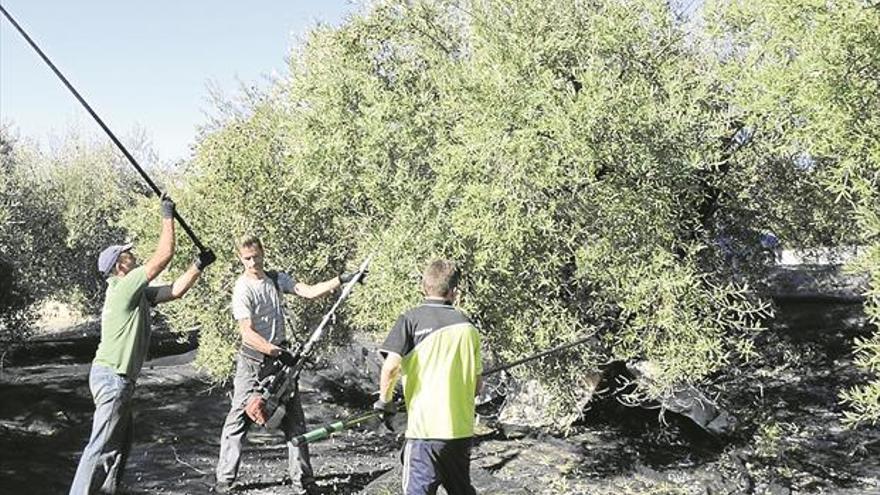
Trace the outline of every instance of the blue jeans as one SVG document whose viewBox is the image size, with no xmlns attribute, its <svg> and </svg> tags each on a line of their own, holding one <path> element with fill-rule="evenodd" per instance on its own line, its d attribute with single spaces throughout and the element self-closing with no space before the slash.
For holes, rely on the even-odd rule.
<svg viewBox="0 0 880 495">
<path fill-rule="evenodd" d="M 95 406 L 92 429 L 89 441 L 83 451 L 69 494 L 74 495 L 87 495 L 91 493 L 115 493 L 119 486 L 131 447 L 133 435 L 131 401 L 135 386 L 135 382 L 117 374 L 113 369 L 100 365 L 93 364 L 89 376 L 89 383 Z"/>
</svg>

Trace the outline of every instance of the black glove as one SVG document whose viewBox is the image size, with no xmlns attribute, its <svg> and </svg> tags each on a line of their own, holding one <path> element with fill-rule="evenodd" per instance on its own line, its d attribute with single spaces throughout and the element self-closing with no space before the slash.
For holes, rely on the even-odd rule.
<svg viewBox="0 0 880 495">
<path fill-rule="evenodd" d="M 385 402 L 380 397 L 373 405 L 373 410 L 379 412 L 380 416 L 383 421 L 389 419 L 395 415 L 398 411 L 396 403 L 392 401 L 390 402 Z"/>
<path fill-rule="evenodd" d="M 194 262 L 196 268 L 201 272 L 216 260 L 216 256 L 212 250 L 208 249 L 200 252 L 197 256 Z"/>
<path fill-rule="evenodd" d="M 344 285 L 352 280 L 359 272 L 346 272 L 348 273 L 343 273 L 338 276 L 340 283 Z M 368 273 L 366 269 L 361 275 L 358 281 L 359 283 L 363 283 Z"/>
<path fill-rule="evenodd" d="M 288 349 L 282 349 L 281 353 L 279 354 L 278 358 L 283 364 L 287 366 L 292 367 L 296 364 L 298 360 L 296 355 Z"/>
<path fill-rule="evenodd" d="M 160 208 L 162 217 L 166 219 L 173 218 L 174 214 L 175 206 L 174 202 L 164 193 L 161 198 Z"/>
</svg>

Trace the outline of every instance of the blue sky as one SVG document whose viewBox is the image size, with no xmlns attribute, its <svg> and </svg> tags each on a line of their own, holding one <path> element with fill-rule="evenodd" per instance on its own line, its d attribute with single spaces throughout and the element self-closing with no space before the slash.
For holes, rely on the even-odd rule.
<svg viewBox="0 0 880 495">
<path fill-rule="evenodd" d="M 198 125 L 207 121 L 205 113 L 212 113 L 207 91 L 209 83 L 228 95 L 234 95 L 241 82 L 265 87 L 268 75 L 286 72 L 285 59 L 291 47 L 317 23 L 337 25 L 358 8 L 348 0 L 270 1 L 245 2 L 226 0 L 162 0 L 138 1 L 100 0 L 0 0 L 6 9 L 30 35 L 123 143 L 138 130 L 144 130 L 163 164 L 187 157 Z M 44 145 L 74 127 L 87 136 L 104 136 L 103 132 L 4 16 L 0 15 L 0 123 L 11 125 L 19 137 L 37 140 Z"/>
</svg>

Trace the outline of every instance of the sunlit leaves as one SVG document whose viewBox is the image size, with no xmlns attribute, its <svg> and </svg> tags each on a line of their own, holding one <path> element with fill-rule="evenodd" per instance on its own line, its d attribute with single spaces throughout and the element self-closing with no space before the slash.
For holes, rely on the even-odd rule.
<svg viewBox="0 0 880 495">
<path fill-rule="evenodd" d="M 879 322 L 876 292 L 880 279 L 877 255 L 877 220 L 880 168 L 880 29 L 880 11 L 859 1 L 714 1 L 708 9 L 708 28 L 722 61 L 718 68 L 734 109 L 752 130 L 755 136 L 747 152 L 757 164 L 776 168 L 791 162 L 797 167 L 772 176 L 796 185 L 793 189 L 809 207 L 796 208 L 794 201 L 782 200 L 771 208 L 777 218 L 790 217 L 799 241 L 809 246 L 824 242 L 829 245 L 858 243 L 867 247 L 866 254 L 850 268 L 869 274 L 872 289 L 868 294 L 867 314 L 875 325 Z M 875 378 L 872 382 L 841 394 L 851 408 L 845 417 L 849 423 L 876 422 L 880 416 L 877 401 L 880 385 Z M 857 342 L 858 364 L 876 377 L 877 346 L 865 340 Z M 790 193 L 776 184 L 764 194 Z"/>
<path fill-rule="evenodd" d="M 564 403 L 567 376 L 616 356 L 652 360 L 663 370 L 657 391 L 678 381 L 700 382 L 726 363 L 731 349 L 748 349 L 748 329 L 756 329 L 765 309 L 739 287 L 714 278 L 699 251 L 713 248 L 698 216 L 707 193 L 706 171 L 721 159 L 719 141 L 729 130 L 698 57 L 683 44 L 683 33 L 663 1 L 583 3 L 563 2 L 381 2 L 337 29 L 317 28 L 292 55 L 290 77 L 203 137 L 183 188 L 175 192 L 209 246 L 223 246 L 217 268 L 206 273 L 206 282 L 172 314 L 173 318 L 198 320 L 203 332 L 201 361 L 220 377 L 226 372 L 235 330 L 224 306 L 238 266 L 228 247 L 235 236 L 250 230 L 264 236 L 270 263 L 307 280 L 322 280 L 374 251 L 377 255 L 368 286 L 359 289 L 345 309 L 350 324 L 384 332 L 402 310 L 419 301 L 418 274 L 430 256 L 444 256 L 459 260 L 465 271 L 460 304 L 479 322 L 494 356 L 506 361 L 581 336 L 608 314 L 634 317 L 601 338 L 612 344 L 607 348 L 585 347 L 527 370 L 556 386 Z M 308 322 L 308 306 L 294 305 L 297 319 Z"/>
</svg>

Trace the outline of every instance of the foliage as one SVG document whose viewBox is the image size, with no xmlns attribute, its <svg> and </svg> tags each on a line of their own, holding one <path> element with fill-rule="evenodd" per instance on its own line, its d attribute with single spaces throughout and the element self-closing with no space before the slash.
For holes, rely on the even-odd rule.
<svg viewBox="0 0 880 495">
<path fill-rule="evenodd" d="M 865 255 L 850 269 L 868 273 L 872 288 L 868 294 L 867 312 L 875 327 L 880 320 L 880 300 L 876 291 L 880 284 L 880 222 L 877 215 L 880 210 L 880 86 L 880 11 L 876 4 L 854 1 L 743 1 L 718 1 L 708 9 L 709 27 L 719 61 L 718 71 L 727 90 L 732 107 L 754 136 L 751 148 L 752 158 L 757 165 L 789 160 L 812 175 L 811 181 L 833 193 L 839 214 L 849 219 L 852 226 L 842 240 L 867 246 Z M 858 363 L 875 377 L 868 383 L 841 395 L 852 407 L 845 417 L 852 425 L 864 421 L 875 423 L 880 419 L 877 397 L 880 393 L 880 381 L 876 373 L 880 353 L 876 333 L 873 338 L 857 341 Z M 800 223 L 809 230 L 821 232 L 828 219 L 817 214 L 816 203 L 808 200 L 801 210 L 815 221 Z"/>
<path fill-rule="evenodd" d="M 241 102 L 216 102 L 221 115 L 200 136 L 195 157 L 166 182 L 183 216 L 219 258 L 187 298 L 163 308 L 175 329 L 201 328 L 199 362 L 219 380 L 229 375 L 238 334 L 229 312 L 230 289 L 241 270 L 232 245 L 246 231 L 263 237 L 269 268 L 285 269 L 307 283 L 330 278 L 376 252 L 369 281 L 341 311 L 336 337 L 343 338 L 351 327 L 384 333 L 400 312 L 419 301 L 418 275 L 427 260 L 438 255 L 456 260 L 465 269 L 460 304 L 482 328 L 491 360 L 506 362 L 596 331 L 596 342 L 517 371 L 543 380 L 555 393 L 561 413 L 577 399 L 577 377 L 611 359 L 650 360 L 657 371 L 642 397 L 658 398 L 680 383 L 709 383 L 719 370 L 754 356 L 753 338 L 772 309 L 761 298 L 761 280 L 770 260 L 760 246 L 761 235 L 772 231 L 790 248 L 860 243 L 871 246 L 855 269 L 871 272 L 870 315 L 877 322 L 880 297 L 878 194 L 878 10 L 852 1 L 720 0 L 706 5 L 704 27 L 694 32 L 663 0 L 517 0 L 377 1 L 338 28 L 316 27 L 290 57 L 290 76 L 264 91 L 244 90 Z M 28 174 L 4 175 L 2 186 L 28 180 L 25 213 L 44 220 L 56 242 L 38 246 L 48 281 L 71 283 L 88 296 L 96 293 L 86 281 L 98 248 L 124 231 L 133 236 L 141 259 L 153 252 L 158 224 L 155 199 L 138 197 L 139 179 L 125 174 L 114 154 L 85 147 L 20 163 L 41 163 Z M 877 380 L 843 396 L 854 405 L 853 422 L 876 419 Z M 292 332 L 304 336 L 330 302 L 295 302 Z M 179 234 L 177 255 L 166 277 L 171 279 L 188 265 L 195 249 Z M 860 364 L 876 372 L 877 336 L 857 342 Z M 17 211 L 9 201 L 0 212 L 0 220 Z M 88 270 L 71 261 L 71 253 L 90 262 Z M 16 260 L 38 248 L 24 243 Z M 21 238 L 46 241 L 28 230 Z"/>
<path fill-rule="evenodd" d="M 45 153 L 30 143 L 18 143 L 7 129 L 3 129 L 0 138 L 2 144 L 0 182 L 3 200 L 0 210 L 0 252 L 3 273 L 3 305 L 0 309 L 4 345 L 19 340 L 26 335 L 33 320 L 33 305 L 50 296 L 83 306 L 87 311 L 95 312 L 100 303 L 103 286 L 96 273 L 95 264 L 98 254 L 107 244 L 123 242 L 126 231 L 117 223 L 118 215 L 140 188 L 132 175 L 123 168 L 123 163 L 108 144 L 91 144 L 75 134 L 66 135 L 59 148 Z"/>
<path fill-rule="evenodd" d="M 27 187 L 23 188 L 16 172 L 18 159 L 15 155 L 14 142 L 5 128 L 0 128 L 0 197 L 2 201 L 0 205 L 0 350 L 5 351 L 13 344 L 25 339 L 29 332 L 29 325 L 34 317 L 32 309 L 33 297 L 22 279 L 22 268 L 18 263 L 16 238 L 26 238 L 19 233 L 23 226 L 23 221 L 17 219 L 17 210 L 21 209 L 23 203 L 32 201 Z"/>
<path fill-rule="evenodd" d="M 598 336 L 600 343 L 524 370 L 551 384 L 564 404 L 571 395 L 569 378 L 612 358 L 651 359 L 661 371 L 647 396 L 663 395 L 673 383 L 705 381 L 744 351 L 768 310 L 750 287 L 765 260 L 753 255 L 757 231 L 781 228 L 787 206 L 765 191 L 772 182 L 789 198 L 805 192 L 824 198 L 788 160 L 766 170 L 747 160 L 730 158 L 745 141 L 701 53 L 688 45 L 681 25 L 664 1 L 627 2 L 379 2 L 338 29 L 316 28 L 291 58 L 290 79 L 263 93 L 247 93 L 244 104 L 202 135 L 196 155 L 173 194 L 204 242 L 218 251 L 219 260 L 193 294 L 170 308 L 177 326 L 201 325 L 202 337 L 199 361 L 219 378 L 229 373 L 236 331 L 228 312 L 229 290 L 240 269 L 231 248 L 233 238 L 249 230 L 263 236 L 270 266 L 286 269 L 307 281 L 323 280 L 377 252 L 369 283 L 358 290 L 343 314 L 346 325 L 385 332 L 399 313 L 419 300 L 418 275 L 430 256 L 455 258 L 465 268 L 461 304 L 481 325 L 492 357 L 503 362 L 578 337 L 606 319 L 616 322 Z M 132 212 L 129 224 L 140 235 L 154 230 L 145 206 Z M 314 303 L 293 308 L 300 328 L 306 328 L 324 305 Z M 173 270 L 182 269 L 189 258 L 180 256 Z"/>
</svg>

